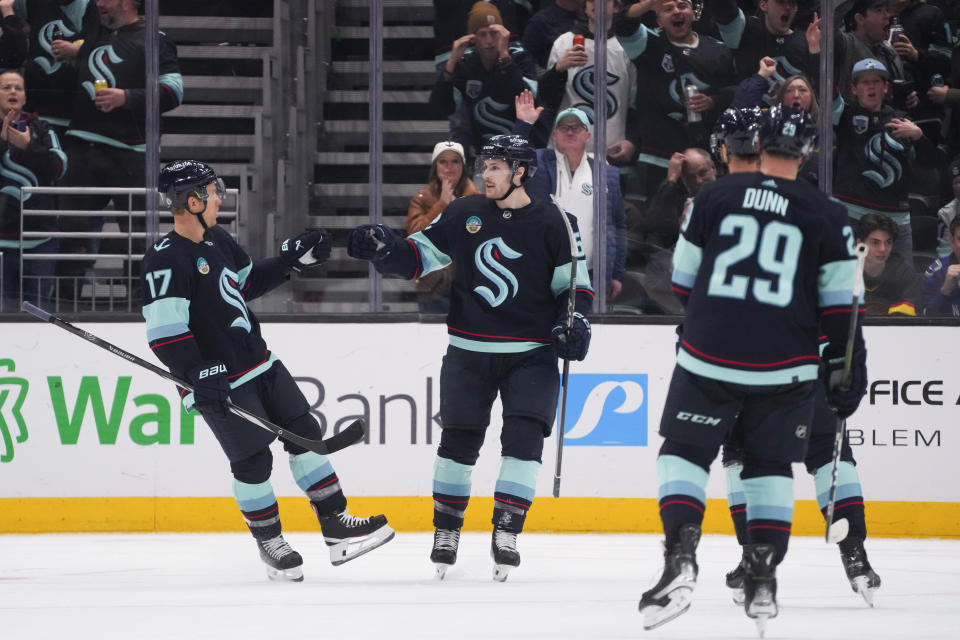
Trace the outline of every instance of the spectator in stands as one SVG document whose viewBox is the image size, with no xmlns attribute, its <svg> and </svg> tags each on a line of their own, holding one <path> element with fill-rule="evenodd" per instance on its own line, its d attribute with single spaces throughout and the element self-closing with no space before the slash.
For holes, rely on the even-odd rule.
<svg viewBox="0 0 960 640">
<path fill-rule="evenodd" d="M 890 21 L 889 0 L 841 0 L 835 7 L 836 28 L 834 42 L 835 47 L 834 56 L 835 71 L 834 80 L 846 102 L 850 102 L 854 99 L 851 92 L 853 67 L 858 61 L 869 58 L 879 60 L 888 72 L 888 76 L 899 84 L 908 80 L 903 68 L 902 61 L 896 52 L 887 41 L 888 30 Z M 900 109 L 915 107 L 917 98 L 906 96 L 898 96 L 900 104 L 894 105 Z M 841 31 L 838 26 L 845 23 L 847 31 Z"/>
<path fill-rule="evenodd" d="M 78 84 L 70 128 L 65 135 L 65 147 L 71 166 L 63 182 L 65 186 L 126 187 L 141 188 L 145 187 L 146 113 L 145 25 L 137 12 L 138 0 L 97 0 L 102 27 L 96 39 L 84 41 L 77 57 Z M 182 81 L 175 46 L 161 31 L 159 54 L 159 109 L 161 113 L 171 110 L 181 103 L 183 96 Z M 101 211 L 113 200 L 116 208 L 126 212 L 127 198 L 108 195 L 65 196 L 60 202 L 65 209 Z M 88 218 L 66 218 L 60 223 L 63 231 L 97 231 L 105 222 L 99 215 Z M 64 253 L 98 252 L 100 243 L 66 238 L 61 244 Z M 60 275 L 77 278 L 90 263 L 66 260 L 57 268 Z M 134 231 L 144 231 L 144 218 L 134 218 Z M 138 239 L 133 246 L 133 254 L 143 253 L 144 243 Z M 121 230 L 126 231 L 127 218 L 125 214 L 119 218 Z M 135 200 L 134 210 L 143 210 L 143 199 Z M 117 252 L 127 253 L 127 242 L 123 241 Z M 133 269 L 134 282 L 139 283 L 137 269 Z M 106 88 L 97 88 L 97 83 L 107 83 Z"/>
<path fill-rule="evenodd" d="M 802 74 L 815 78 L 819 69 L 820 36 L 819 19 L 815 19 L 805 30 L 794 30 L 793 25 L 798 9 L 796 0 L 759 0 L 759 15 L 745 17 L 735 0 L 720 0 L 714 4 L 715 15 L 723 41 L 734 53 L 737 68 L 742 78 L 750 73 L 762 58 L 769 57 L 775 61 L 775 67 L 767 77 L 768 87 L 766 105 L 773 104 L 775 94 L 786 77 Z"/>
<path fill-rule="evenodd" d="M 904 32 L 893 39 L 892 46 L 903 62 L 906 70 L 915 82 L 914 88 L 918 92 L 919 103 L 915 111 L 911 112 L 915 121 L 935 144 L 939 144 L 939 136 L 943 121 L 944 111 L 940 105 L 929 100 L 927 92 L 931 87 L 943 85 L 950 76 L 953 39 L 942 10 L 924 0 L 890 0 L 891 19 L 898 17 Z"/>
<path fill-rule="evenodd" d="M 88 40 L 96 40 L 100 29 L 100 19 L 96 2 L 85 0 L 24 0 L 15 4 L 18 15 L 30 25 L 29 56 L 24 68 L 25 80 L 30 89 L 30 101 L 25 108 L 37 113 L 39 117 L 53 126 L 56 133 L 62 138 L 69 125 L 77 88 L 77 69 L 75 63 L 82 44 Z"/>
<path fill-rule="evenodd" d="M 953 159 L 948 169 L 951 180 L 953 199 L 938 211 L 938 218 L 937 231 L 938 237 L 937 256 L 942 257 L 949 256 L 951 252 L 950 239 L 950 226 L 953 220 L 957 218 L 960 211 L 960 157 Z"/>
<path fill-rule="evenodd" d="M 838 126 L 836 152 L 834 194 L 846 207 L 849 217 L 857 221 L 869 212 L 888 215 L 898 226 L 899 232 L 894 241 L 894 251 L 910 264 L 913 253 L 908 196 L 915 155 L 933 154 L 933 145 L 924 136 L 922 130 L 902 113 L 883 103 L 889 76 L 886 68 L 880 61 L 869 58 L 857 62 L 852 71 L 852 102 L 845 105 Z"/>
<path fill-rule="evenodd" d="M 585 4 L 585 0 L 555 0 L 553 2 L 536 13 L 529 21 L 523 33 L 522 42 L 525 48 L 534 58 L 541 69 L 547 69 L 551 50 L 557 38 L 562 34 L 572 30 Z"/>
<path fill-rule="evenodd" d="M 732 52 L 716 39 L 698 34 L 692 27 L 697 15 L 690 0 L 642 0 L 617 14 L 612 27 L 627 54 L 637 65 L 637 85 L 643 95 L 636 100 L 638 119 L 636 132 L 640 138 L 632 141 L 640 149 L 639 160 L 647 171 L 643 192 L 649 194 L 662 181 L 672 154 L 688 147 L 706 147 L 715 119 L 728 105 L 732 97 L 736 79 Z M 655 8 L 659 30 L 651 30 L 639 21 L 642 15 Z"/>
<path fill-rule="evenodd" d="M 472 158 L 476 150 L 491 136 L 511 133 L 515 119 L 514 97 L 528 87 L 536 88 L 536 63 L 520 44 L 510 44 L 510 33 L 503 25 L 503 21 L 496 7 L 490 3 L 478 2 L 470 11 L 467 24 L 467 34 L 456 40 L 431 94 L 431 103 L 438 114 L 445 118 L 453 114 L 462 115 L 466 122 L 451 130 L 451 139 L 462 144 L 468 158 Z M 538 146 L 545 144 L 547 137 L 534 135 L 534 143 Z M 451 123 L 457 125 L 461 119 L 457 118 Z"/>
<path fill-rule="evenodd" d="M 891 251 L 898 233 L 897 225 L 888 217 L 880 214 L 867 214 L 862 217 L 854 229 L 857 241 L 867 245 L 867 253 L 864 265 L 865 306 L 867 315 L 901 315 L 916 316 L 921 301 L 921 287 L 920 278 L 911 265 L 904 261 L 900 255 Z"/>
<path fill-rule="evenodd" d="M 572 30 L 562 34 L 554 43 L 550 54 L 547 71 L 540 79 L 538 95 L 541 103 L 556 112 L 574 107 L 586 113 L 592 126 L 594 122 L 595 84 L 593 80 L 595 71 L 595 0 L 586 0 L 585 11 L 588 21 L 586 25 L 578 24 Z M 636 152 L 633 143 L 626 139 L 628 115 L 636 96 L 636 77 L 633 66 L 616 37 L 610 34 L 606 41 L 607 95 L 606 141 L 613 141 L 608 147 L 608 159 L 612 164 L 625 165 L 631 163 Z M 606 20 L 608 33 L 619 1 L 606 0 Z M 583 45 L 573 43 L 576 36 L 584 37 Z"/>
<path fill-rule="evenodd" d="M 2 33 L 0 33 L 0 72 L 7 70 L 12 70 L 20 68 L 28 56 L 28 45 L 21 21 L 14 13 L 15 0 L 0 0 L 0 20 L 2 20 Z"/>
<path fill-rule="evenodd" d="M 528 8 L 522 6 L 523 1 L 511 0 L 433 0 L 434 34 L 436 45 L 436 52 L 435 61 L 438 67 L 442 66 L 451 55 L 451 44 L 462 35 L 462 27 L 467 21 L 468 16 L 474 5 L 481 3 L 487 3 L 496 8 L 503 20 L 502 24 L 512 33 L 518 34 L 522 33 L 525 22 L 521 18 L 525 19 Z"/>
<path fill-rule="evenodd" d="M 960 217 L 956 217 L 951 222 L 949 228 L 951 253 L 934 261 L 926 270 L 923 279 L 923 293 L 924 315 L 933 316 L 960 316 Z"/>
<path fill-rule="evenodd" d="M 527 193 L 533 200 L 548 199 L 553 196 L 562 208 L 576 216 L 582 244 L 591 273 L 596 273 L 593 251 L 597 232 L 597 213 L 594 209 L 594 158 L 586 152 L 591 135 L 592 125 L 586 113 L 579 108 L 567 108 L 557 115 L 552 133 L 553 149 L 537 149 L 537 171 L 526 184 Z M 626 264 L 626 224 L 619 182 L 619 172 L 612 166 L 604 165 L 606 184 L 606 222 L 602 244 L 606 249 L 606 279 L 608 300 L 615 300 L 622 290 Z M 544 107 L 535 107 L 532 92 L 526 91 L 516 98 L 517 124 L 516 132 L 523 136 L 541 115 Z"/>
<path fill-rule="evenodd" d="M 39 305 L 49 303 L 54 286 L 54 261 L 24 259 L 22 275 L 20 269 L 21 245 L 24 254 L 47 253 L 56 252 L 57 240 L 49 237 L 21 237 L 21 186 L 51 186 L 62 176 L 67 167 L 67 159 L 50 127 L 34 114 L 21 111 L 25 102 L 24 78 L 17 72 L 7 71 L 0 74 L 0 186 L 0 251 L 2 255 L 2 310 L 6 312 L 19 311 L 20 281 L 23 275 L 23 298 Z M 34 232 L 56 231 L 57 217 L 37 215 L 24 222 L 24 230 Z M 24 194 L 24 207 L 28 209 L 53 209 L 53 199 L 50 195 L 36 194 Z"/>
<path fill-rule="evenodd" d="M 643 243 L 672 251 L 679 237 L 682 216 L 687 200 L 693 198 L 703 185 L 716 179 L 716 166 L 708 151 L 698 148 L 688 148 L 681 152 L 674 153 L 669 162 L 666 177 L 646 207 L 640 214 L 633 228 L 641 234 Z"/>
<path fill-rule="evenodd" d="M 408 235 L 421 231 L 427 227 L 444 209 L 455 198 L 479 193 L 465 167 L 466 160 L 462 144 L 450 141 L 443 141 L 435 145 L 427 184 L 411 199 L 408 208 L 405 228 Z M 453 271 L 456 267 L 452 264 L 445 268 L 428 274 L 417 281 L 419 309 L 425 313 L 445 313 L 449 311 L 449 294 L 453 279 Z"/>
</svg>

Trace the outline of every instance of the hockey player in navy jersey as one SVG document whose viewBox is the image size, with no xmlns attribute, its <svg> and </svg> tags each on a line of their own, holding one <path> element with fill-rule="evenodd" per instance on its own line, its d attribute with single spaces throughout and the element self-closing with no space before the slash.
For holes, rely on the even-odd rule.
<svg viewBox="0 0 960 640">
<path fill-rule="evenodd" d="M 277 501 L 270 482 L 274 435 L 227 411 L 226 401 L 275 422 L 293 434 L 315 439 L 321 437 L 320 429 L 303 394 L 281 361 L 266 347 L 257 318 L 246 304 L 286 281 L 290 270 L 298 272 L 322 264 L 331 254 L 331 242 L 328 233 L 313 228 L 282 244 L 279 257 L 253 261 L 216 221 L 224 185 L 209 166 L 197 161 L 180 161 L 163 167 L 158 182 L 161 197 L 174 214 L 174 229 L 144 254 L 142 273 L 143 311 L 150 348 L 171 372 L 193 383 L 193 393 L 182 392 L 185 407 L 199 410 L 230 462 L 235 500 L 256 542 L 270 579 L 302 581 L 302 557 L 283 539 Z M 306 494 L 319 521 L 333 564 L 340 565 L 389 541 L 394 535 L 383 515 L 361 519 L 346 512 L 347 502 L 328 458 L 285 441 L 293 478 Z"/>
<path fill-rule="evenodd" d="M 557 357 L 582 361 L 586 354 L 592 330 L 586 317 L 594 298 L 574 218 L 547 201 L 531 201 L 523 186 L 537 168 L 535 149 L 521 136 L 495 136 L 483 147 L 478 160 L 483 169 L 484 193 L 454 200 L 429 227 L 404 239 L 385 226 L 364 225 L 351 232 L 348 248 L 350 256 L 372 261 L 379 272 L 413 279 L 455 262 L 456 269 L 447 324 L 450 343 L 442 364 L 440 385 L 442 434 L 434 469 L 433 491 L 435 536 L 431 557 L 440 578 L 456 560 L 461 527 L 471 491 L 471 475 L 489 423 L 492 404 L 499 393 L 503 407 L 502 460 L 494 495 L 492 554 L 495 563 L 494 578 L 502 582 L 521 559 L 515 545 L 535 493 L 544 440 L 551 432 L 556 410 L 559 381 Z M 571 331 L 565 329 L 572 268 L 576 268 L 576 310 Z M 568 217 L 577 244 L 572 252 L 570 237 L 561 214 Z"/>
<path fill-rule="evenodd" d="M 838 542 L 844 569 L 853 590 L 861 595 L 872 606 L 873 593 L 880 585 L 880 578 L 872 569 L 863 546 L 867 534 L 861 485 L 847 434 L 844 431 L 839 465 L 837 494 L 835 509 L 836 517 L 845 519 L 849 528 L 846 538 Z M 718 163 L 726 165 L 730 174 L 758 171 L 759 166 L 759 132 L 764 116 L 758 107 L 729 109 L 719 118 L 711 139 L 711 149 Z M 815 412 L 811 428 L 810 441 L 804 463 L 814 480 L 818 503 L 826 518 L 836 426 L 836 417 L 826 398 L 825 388 L 822 384 L 817 387 Z M 738 442 L 729 440 L 723 444 L 722 460 L 727 482 L 728 503 L 738 542 L 742 546 L 747 545 L 747 524 L 746 495 L 740 473 L 743 469 L 742 452 Z M 726 585 L 733 590 L 734 603 L 743 604 L 743 579 L 746 567 L 742 561 L 726 577 Z"/>
<path fill-rule="evenodd" d="M 687 217 L 674 256 L 673 284 L 687 307 L 676 363 L 665 404 L 659 433 L 664 437 L 658 460 L 660 514 L 666 538 L 664 573 L 657 584 L 643 594 L 640 604 L 645 628 L 655 628 L 688 610 L 697 578 L 696 552 L 706 501 L 705 491 L 710 465 L 722 443 L 732 437 L 742 445 L 747 541 L 744 552 L 745 611 L 762 629 L 768 619 L 777 615 L 776 568 L 786 553 L 792 520 L 793 502 L 791 462 L 804 461 L 820 372 L 818 327 L 830 340 L 823 354 L 829 401 L 841 418 L 855 412 L 866 386 L 865 350 L 858 324 L 849 387 L 845 390 L 833 380 L 842 368 L 856 266 L 853 236 L 842 207 L 808 185 L 796 181 L 797 170 L 813 146 L 815 130 L 807 114 L 777 106 L 770 110 L 759 135 L 763 172 L 735 173 L 700 190 Z"/>
</svg>

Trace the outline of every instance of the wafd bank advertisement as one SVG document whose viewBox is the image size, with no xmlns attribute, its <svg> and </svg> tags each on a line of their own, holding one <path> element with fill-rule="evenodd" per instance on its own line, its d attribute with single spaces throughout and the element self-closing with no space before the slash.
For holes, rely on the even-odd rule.
<svg viewBox="0 0 960 640">
<path fill-rule="evenodd" d="M 203 509 L 233 511 L 229 465 L 200 416 L 183 412 L 172 383 L 50 324 L 4 324 L 0 349 L 0 532 L 46 530 L 47 525 L 32 521 L 40 502 L 54 500 L 67 512 L 81 504 L 124 527 L 122 514 L 112 514 L 110 504 L 125 504 L 127 509 L 152 509 L 151 521 L 131 528 L 162 529 L 160 504 L 174 504 L 182 530 L 203 529 Z M 361 416 L 369 423 L 368 439 L 330 457 L 350 499 L 382 503 L 419 514 L 409 520 L 429 529 L 433 465 L 440 432 L 439 373 L 447 339 L 443 324 L 281 324 L 262 326 L 268 345 L 297 379 L 327 437 Z M 948 535 L 957 535 L 960 488 L 955 462 L 960 458 L 960 347 L 954 327 L 865 327 L 870 383 L 862 405 L 847 425 L 870 517 L 889 520 L 889 535 L 923 535 L 931 520 Z M 588 359 L 571 364 L 560 502 L 551 497 L 557 437 L 547 439 L 532 517 L 571 504 L 550 527 L 573 530 L 605 529 L 589 520 L 590 504 L 610 504 L 642 515 L 606 526 L 610 529 L 656 528 L 658 425 L 674 362 L 674 326 L 596 325 Z M 498 402 L 473 478 L 473 496 L 491 497 L 499 465 L 500 407 Z M 80 324 L 82 328 L 153 363 L 142 324 Z M 278 497 L 303 496 L 292 480 L 281 445 L 275 442 L 273 484 Z M 726 495 L 720 462 L 715 461 L 708 490 L 709 510 L 722 521 Z M 795 494 L 800 501 L 814 500 L 813 482 L 801 465 L 795 465 Z M 50 523 L 50 530 L 70 529 L 70 525 Z M 236 515 L 230 526 L 243 525 Z"/>
</svg>

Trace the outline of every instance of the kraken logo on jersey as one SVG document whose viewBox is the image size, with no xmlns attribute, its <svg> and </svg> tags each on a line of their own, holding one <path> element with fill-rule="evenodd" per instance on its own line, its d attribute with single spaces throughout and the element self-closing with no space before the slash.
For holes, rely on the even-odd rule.
<svg viewBox="0 0 960 640">
<path fill-rule="evenodd" d="M 88 69 L 93 77 L 105 79 L 110 87 L 116 87 L 116 79 L 113 73 L 110 69 L 110 64 L 116 65 L 124 61 L 114 50 L 112 45 L 104 45 L 94 49 L 89 56 L 88 65 Z M 95 95 L 95 90 L 92 82 L 88 81 L 84 81 L 82 85 L 89 95 L 92 101 Z"/>
<path fill-rule="evenodd" d="M 225 302 L 239 310 L 242 315 L 233 320 L 230 326 L 243 328 L 246 332 L 250 332 L 252 327 L 249 318 L 247 307 L 241 293 L 237 288 L 239 285 L 239 275 L 225 267 L 220 274 L 219 285 L 220 294 Z"/>
<path fill-rule="evenodd" d="M 488 96 L 478 101 L 473 109 L 474 121 L 482 131 L 484 139 L 488 138 L 494 135 L 511 134 L 515 122 L 510 112 L 511 106 L 497 102 Z"/>
<path fill-rule="evenodd" d="M 62 21 L 58 19 L 47 23 L 41 28 L 38 34 L 38 43 L 43 50 L 49 54 L 49 58 L 45 56 L 38 56 L 34 58 L 34 62 L 43 70 L 45 74 L 50 75 L 54 73 L 62 67 L 62 63 L 54 58 L 51 45 L 53 41 L 53 33 L 58 26 L 64 37 L 67 38 L 78 35 Z"/>
<path fill-rule="evenodd" d="M 153 245 L 154 250 L 158 252 L 164 250 L 170 246 L 170 238 L 165 238 L 159 243 Z"/>
<path fill-rule="evenodd" d="M 488 302 L 492 308 L 502 304 L 507 298 L 512 287 L 513 292 L 510 297 L 515 297 L 519 289 L 519 284 L 515 275 L 505 266 L 499 262 L 500 256 L 506 259 L 517 259 L 523 255 L 509 247 L 502 238 L 498 237 L 483 242 L 475 251 L 475 265 L 478 271 L 493 283 L 497 289 L 496 294 L 489 287 L 482 285 L 475 287 L 474 291 Z"/>
<path fill-rule="evenodd" d="M 593 64 L 578 72 L 574 77 L 572 84 L 573 91 L 585 102 L 572 105 L 586 113 L 591 122 L 595 122 L 593 105 L 596 92 L 596 87 Z M 606 93 L 607 99 L 607 117 L 610 118 L 618 112 L 618 102 L 614 94 L 609 89 Z M 607 86 L 611 87 L 620 81 L 620 76 L 607 72 Z"/>
<path fill-rule="evenodd" d="M 884 145 L 895 151 L 904 151 L 903 145 L 885 133 L 876 133 L 868 140 L 864 147 L 864 153 L 866 157 L 878 170 L 872 169 L 862 172 L 863 176 L 877 185 L 881 189 L 891 186 L 894 182 L 900 180 L 903 174 L 903 168 L 899 160 L 889 152 L 884 153 Z"/>
</svg>

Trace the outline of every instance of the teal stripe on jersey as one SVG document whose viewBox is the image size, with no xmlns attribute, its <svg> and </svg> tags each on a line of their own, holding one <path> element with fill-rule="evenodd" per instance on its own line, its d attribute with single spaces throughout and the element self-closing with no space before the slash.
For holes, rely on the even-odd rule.
<svg viewBox="0 0 960 640">
<path fill-rule="evenodd" d="M 451 257 L 439 250 L 422 231 L 408 236 L 407 240 L 413 242 L 419 251 L 422 269 L 419 275 L 422 276 L 445 267 L 452 262 Z"/>
<path fill-rule="evenodd" d="M 852 259 L 826 263 L 821 265 L 818 276 L 818 304 L 820 308 L 845 305 L 850 305 L 852 301 L 854 278 L 858 277 L 862 280 L 862 276 L 857 276 L 856 260 Z M 862 283 L 861 283 L 860 303 L 864 301 Z"/>
<path fill-rule="evenodd" d="M 113 139 L 95 133 L 74 129 L 69 129 L 66 135 L 70 135 L 91 142 L 102 144 L 109 146 L 146 153 L 146 144 L 129 145 Z"/>
<path fill-rule="evenodd" d="M 474 467 L 470 465 L 465 465 L 449 459 L 438 456 L 435 461 L 434 468 L 433 492 L 456 496 L 469 496 L 471 491 L 471 475 Z"/>
<path fill-rule="evenodd" d="M 716 24 L 724 44 L 731 49 L 738 49 L 745 29 L 746 20 L 742 10 L 738 10 L 737 14 L 733 21 L 725 25 Z"/>
<path fill-rule="evenodd" d="M 659 483 L 658 497 L 661 499 L 668 495 L 687 495 L 693 497 L 701 503 L 706 504 L 705 488 L 708 480 L 708 472 L 697 465 L 681 457 L 672 455 L 660 455 L 657 460 L 657 471 Z"/>
<path fill-rule="evenodd" d="M 640 24 L 639 29 L 633 34 L 626 36 L 616 36 L 629 59 L 635 58 L 642 54 L 646 49 L 650 31 L 645 25 Z"/>
<path fill-rule="evenodd" d="M 157 300 L 146 305 L 141 310 L 146 323 L 148 342 L 189 332 L 189 315 L 190 301 L 180 297 L 171 297 Z"/>
<path fill-rule="evenodd" d="M 702 360 L 692 355 L 681 346 L 677 356 L 677 364 L 692 373 L 709 378 L 738 384 L 753 385 L 774 385 L 789 384 L 817 379 L 819 372 L 818 364 L 807 364 L 769 371 L 749 371 L 713 364 Z"/>
<path fill-rule="evenodd" d="M 840 461 L 838 465 L 837 486 L 834 500 L 841 500 L 853 497 L 862 497 L 862 491 L 857 470 L 854 465 L 846 461 Z M 829 492 L 832 476 L 832 462 L 819 468 L 814 475 L 814 481 L 817 494 L 817 500 L 821 509 L 828 507 Z"/>
<path fill-rule="evenodd" d="M 639 153 L 637 157 L 637 161 L 647 164 L 668 168 L 669 164 L 669 160 L 657 156 L 645 153 Z"/>
<path fill-rule="evenodd" d="M 306 491 L 318 482 L 334 473 L 333 467 L 326 456 L 312 452 L 308 452 L 298 455 L 291 455 L 289 459 L 289 465 L 295 481 L 302 491 Z"/>
<path fill-rule="evenodd" d="M 737 505 L 741 505 L 746 503 L 746 496 L 743 483 L 740 474 L 743 468 L 741 464 L 725 467 L 727 485 L 728 503 L 730 507 Z"/>
<path fill-rule="evenodd" d="M 571 266 L 572 261 L 554 268 L 551 284 L 551 290 L 554 296 L 559 296 L 560 294 L 568 291 L 570 287 Z M 586 261 L 582 259 L 577 259 L 576 285 L 577 289 L 581 288 L 592 289 Z"/>
<path fill-rule="evenodd" d="M 164 74 L 161 74 L 158 79 L 159 83 L 167 86 L 174 94 L 179 102 L 183 102 L 183 81 L 180 73 L 168 73 Z"/>
<path fill-rule="evenodd" d="M 747 516 L 747 521 L 760 519 L 775 520 L 790 523 L 792 519 L 794 505 L 793 486 L 793 477 L 775 476 L 762 476 L 743 480 L 744 489 L 746 494 Z"/>
<path fill-rule="evenodd" d="M 449 337 L 449 343 L 453 346 L 470 351 L 488 353 L 519 353 L 526 352 L 539 347 L 547 346 L 546 344 L 527 341 L 489 342 L 467 339 L 451 334 Z"/>
<path fill-rule="evenodd" d="M 238 282 L 238 286 L 241 290 L 245 285 L 246 281 L 251 273 L 253 266 L 252 260 L 246 266 L 239 270 L 237 274 Z"/>
<path fill-rule="evenodd" d="M 495 487 L 496 492 L 511 494 L 532 502 L 535 496 L 536 481 L 541 465 L 539 461 L 526 461 L 511 457 L 505 455 L 502 459 L 499 475 Z"/>
<path fill-rule="evenodd" d="M 240 509 L 245 512 L 250 512 L 259 510 L 268 507 L 276 502 L 276 498 L 269 480 L 258 484 L 250 484 L 234 479 L 233 482 L 233 492 L 237 503 Z"/>
<path fill-rule="evenodd" d="M 702 261 L 702 248 L 689 241 L 681 234 L 676 245 L 673 258 L 674 267 L 672 275 L 672 281 L 677 284 L 688 289 L 693 287 L 698 271 Z"/>
</svg>

